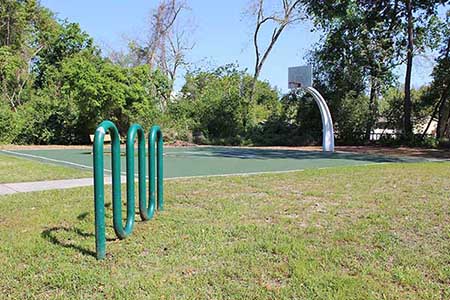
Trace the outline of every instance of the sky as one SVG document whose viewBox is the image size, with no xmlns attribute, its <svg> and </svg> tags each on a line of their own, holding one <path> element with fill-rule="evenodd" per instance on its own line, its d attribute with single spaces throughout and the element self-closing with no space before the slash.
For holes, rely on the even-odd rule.
<svg viewBox="0 0 450 300">
<path fill-rule="evenodd" d="M 252 41 L 253 23 L 244 13 L 249 0 L 229 0 L 225 1 L 207 0 L 186 0 L 191 10 L 185 16 L 194 29 L 190 35 L 192 41 L 195 45 L 188 55 L 188 61 L 199 67 L 212 67 L 232 63 L 237 63 L 241 67 L 253 73 L 255 56 Z M 89 33 L 94 39 L 97 45 L 106 53 L 112 49 L 117 50 L 126 49 L 127 39 L 144 37 L 146 26 L 151 10 L 157 6 L 158 0 L 135 0 L 131 1 L 119 0 L 41 0 L 41 4 L 56 13 L 58 18 L 79 23 L 82 29 Z M 266 80 L 283 92 L 287 92 L 288 81 L 287 77 L 288 67 L 305 64 L 305 56 L 320 39 L 320 32 L 314 31 L 311 22 L 302 22 L 284 32 L 275 46 L 263 68 L 260 79 Z M 429 82 L 433 64 L 432 60 L 418 59 L 413 70 L 413 86 L 417 87 Z M 404 75 L 404 68 L 400 68 L 396 71 L 401 80 Z M 184 79 L 178 78 L 175 87 L 180 88 Z"/>
</svg>

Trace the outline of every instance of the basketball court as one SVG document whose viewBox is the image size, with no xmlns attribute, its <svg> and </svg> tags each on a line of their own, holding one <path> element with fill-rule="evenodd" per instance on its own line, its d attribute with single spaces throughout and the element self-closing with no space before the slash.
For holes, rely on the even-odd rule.
<svg viewBox="0 0 450 300">
<path fill-rule="evenodd" d="M 399 163 L 424 161 L 424 158 L 398 157 L 391 157 L 379 155 L 348 153 L 332 153 L 317 151 L 283 150 L 252 148 L 224 147 L 183 147 L 179 148 L 165 147 L 164 152 L 164 178 L 168 179 L 204 176 L 222 176 L 251 174 L 288 172 L 301 170 L 386 163 Z M 46 149 L 30 150 L 1 150 L 0 153 L 47 163 L 82 169 L 93 169 L 93 163 L 92 151 L 88 149 Z M 105 150 L 105 169 L 107 173 L 111 170 L 111 154 Z M 121 170 L 124 175 L 126 168 L 125 149 L 122 149 L 121 158 Z"/>
</svg>

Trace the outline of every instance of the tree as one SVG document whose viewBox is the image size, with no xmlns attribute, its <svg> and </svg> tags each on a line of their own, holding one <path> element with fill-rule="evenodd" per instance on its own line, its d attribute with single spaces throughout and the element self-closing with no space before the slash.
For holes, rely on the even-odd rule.
<svg viewBox="0 0 450 300">
<path fill-rule="evenodd" d="M 0 141 L 5 142 L 42 144 L 53 143 L 84 143 L 89 141 L 89 136 L 101 120 L 110 119 L 116 122 L 121 133 L 125 132 L 131 122 L 139 122 L 145 126 L 151 125 L 158 116 L 157 104 L 162 95 L 168 95 L 169 81 L 159 70 L 152 71 L 148 65 L 122 67 L 102 57 L 92 38 L 75 23 L 55 20 L 52 13 L 33 0 L 24 1 L 0 0 L 0 100 Z"/>
<path fill-rule="evenodd" d="M 140 41 L 134 40 L 129 43 L 131 54 L 134 58 L 130 60 L 138 64 L 147 64 L 153 69 L 160 69 L 171 81 L 171 88 L 168 94 L 163 99 L 165 100 L 160 104 L 163 111 L 167 106 L 167 102 L 173 89 L 173 84 L 177 77 L 179 69 L 188 65 L 186 58 L 186 53 L 194 48 L 194 43 L 189 40 L 188 35 L 191 35 L 193 30 L 191 22 L 182 18 L 182 14 L 189 10 L 189 8 L 184 0 L 162 0 L 154 11 L 152 11 L 149 23 L 147 38 Z"/>
<path fill-rule="evenodd" d="M 392 72 L 397 65 L 406 64 L 406 71 L 404 85 L 404 93 L 402 123 L 404 138 L 412 138 L 412 118 L 411 81 L 413 58 L 428 49 L 434 49 L 436 46 L 439 21 L 436 15 L 439 4 L 445 4 L 449 1 L 413 0 L 359 1 L 346 0 L 342 1 L 316 1 L 306 0 L 302 2 L 310 14 L 314 16 L 315 22 L 319 28 L 324 30 L 326 35 L 321 51 L 315 51 L 315 58 L 326 60 L 330 63 L 324 64 L 331 70 L 337 70 L 337 76 L 350 77 L 342 72 L 353 72 L 362 79 L 352 78 L 367 88 L 369 96 L 369 105 L 372 112 L 367 121 L 366 137 L 375 123 L 377 114 L 375 102 L 383 87 L 388 87 L 394 80 Z M 343 60 L 347 69 L 342 68 L 342 64 L 338 63 L 337 67 L 332 66 L 334 62 L 339 62 L 335 56 L 351 57 L 353 58 Z M 333 76 L 333 80 L 341 81 Z M 338 50 L 338 54 L 332 52 Z"/>
<path fill-rule="evenodd" d="M 450 11 L 448 11 L 446 21 L 441 32 L 442 40 L 442 44 L 440 48 L 440 55 L 437 57 L 435 66 L 432 73 L 433 79 L 431 86 L 425 100 L 432 103 L 434 107 L 428 123 L 422 135 L 422 139 L 428 130 L 433 120 L 437 117 L 438 122 L 437 131 L 437 139 L 450 138 Z"/>
<path fill-rule="evenodd" d="M 243 112 L 244 99 L 248 99 L 253 81 L 253 77 L 242 70 L 236 65 L 230 64 L 211 70 L 200 70 L 186 74 L 186 82 L 181 91 L 182 98 L 171 104 L 172 119 L 186 121 L 194 132 L 201 132 L 210 142 L 240 144 L 246 136 L 244 125 L 244 118 L 247 117 Z M 257 81 L 258 89 L 254 96 L 255 100 L 248 113 L 254 123 L 265 122 L 272 113 L 278 111 L 278 92 L 271 87 L 267 82 Z"/>
<path fill-rule="evenodd" d="M 281 7 L 274 9 L 269 12 L 266 11 L 266 2 L 263 0 L 255 0 L 251 5 L 250 13 L 253 18 L 255 18 L 255 26 L 253 36 L 253 44 L 255 52 L 255 65 L 253 75 L 253 79 L 249 98 L 244 105 L 244 114 L 248 114 L 248 106 L 251 105 L 255 92 L 256 83 L 263 67 L 271 52 L 284 30 L 290 26 L 302 20 L 302 15 L 299 10 L 301 2 L 300 0 L 280 0 L 279 3 Z M 271 25 L 272 34 L 266 47 L 261 46 L 260 36 L 265 26 L 269 26 L 270 23 Z M 244 127 L 247 127 L 247 117 L 244 120 Z"/>
<path fill-rule="evenodd" d="M 81 52 L 85 52 L 89 53 L 94 57 L 100 56 L 100 50 L 95 46 L 93 40 L 88 33 L 84 32 L 77 23 L 70 23 L 64 20 L 55 30 L 48 34 L 47 45 L 46 47 L 42 49 L 35 59 L 36 62 L 33 68 L 36 78 L 34 83 L 36 87 L 41 88 L 49 78 L 51 74 L 61 68 L 61 64 L 64 60 L 73 56 Z"/>
<path fill-rule="evenodd" d="M 37 55 L 47 46 L 48 36 L 57 26 L 50 11 L 40 6 L 38 2 L 33 0 L 27 1 L 1 0 L 0 3 L 0 66 L 2 67 L 0 71 L 0 89 L 2 97 L 8 101 L 12 109 L 16 112 L 18 106 L 22 105 L 24 101 L 23 97 L 24 91 L 30 86 L 31 70 L 36 60 Z"/>
<path fill-rule="evenodd" d="M 441 51 L 441 55 L 437 60 L 437 64 L 434 70 L 433 75 L 433 86 L 438 90 L 440 95 L 439 100 L 439 118 L 438 125 L 437 138 L 444 138 L 442 137 L 450 138 L 450 28 L 449 23 L 450 15 L 448 12 L 447 17 L 447 24 L 446 28 L 444 32 L 446 38 L 444 41 Z"/>
<path fill-rule="evenodd" d="M 380 7 L 381 2 L 363 1 L 349 1 L 336 2 L 324 1 L 305 1 L 304 4 L 309 14 L 313 16 L 317 28 L 324 32 L 321 42 L 316 46 L 309 59 L 315 68 L 315 80 L 318 87 L 325 95 L 335 115 L 335 121 L 341 136 L 345 136 L 347 141 L 352 133 L 356 140 L 364 139 L 368 140 L 378 118 L 378 100 L 383 90 L 392 84 L 394 79 L 393 71 L 396 65 L 396 48 L 392 46 L 395 36 L 395 30 L 396 23 L 386 21 L 390 11 Z M 354 108 L 358 108 L 358 116 L 365 118 L 359 121 L 355 128 L 359 131 L 351 130 L 347 125 L 349 120 L 347 110 L 354 111 Z M 357 101 L 361 101 L 368 107 L 364 108 Z M 355 102 L 353 108 L 350 104 L 351 98 Z M 366 128 L 362 131 L 361 124 Z"/>
<path fill-rule="evenodd" d="M 391 16 L 392 20 L 396 20 L 407 29 L 399 32 L 400 39 L 405 40 L 406 46 L 406 53 L 404 54 L 406 63 L 406 70 L 404 84 L 405 93 L 403 108 L 404 112 L 403 119 L 403 134 L 406 139 L 411 139 L 413 132 L 413 126 L 411 118 L 412 114 L 411 87 L 411 80 L 414 57 L 423 52 L 428 48 L 435 48 L 437 40 L 437 9 L 439 4 L 445 4 L 449 2 L 448 0 L 406 0 L 402 1 L 396 0 L 389 4 L 393 9 Z"/>
</svg>

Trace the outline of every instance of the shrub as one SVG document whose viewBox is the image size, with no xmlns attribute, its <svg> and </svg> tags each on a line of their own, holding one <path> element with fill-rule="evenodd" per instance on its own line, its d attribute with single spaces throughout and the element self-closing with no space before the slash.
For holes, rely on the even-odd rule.
<svg viewBox="0 0 450 300">
<path fill-rule="evenodd" d="M 20 129 L 18 125 L 17 114 L 12 111 L 9 105 L 4 104 L 3 101 L 0 104 L 0 144 L 11 144 L 16 137 Z"/>
</svg>

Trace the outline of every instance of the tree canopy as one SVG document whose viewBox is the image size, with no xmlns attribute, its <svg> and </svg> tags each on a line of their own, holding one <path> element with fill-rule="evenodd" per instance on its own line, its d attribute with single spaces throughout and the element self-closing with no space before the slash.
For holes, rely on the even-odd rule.
<svg viewBox="0 0 450 300">
<path fill-rule="evenodd" d="M 169 140 L 181 139 L 191 142 L 225 144 L 276 144 L 297 145 L 321 143 L 320 115 L 313 101 L 301 93 L 282 94 L 267 82 L 258 79 L 260 70 L 276 45 L 278 38 L 287 26 L 294 27 L 308 16 L 322 36 L 307 58 L 315 69 L 314 84 L 325 97 L 331 109 L 338 143 L 368 143 L 375 129 L 393 130 L 407 143 L 424 142 L 433 121 L 438 121 L 437 139 L 444 145 L 450 138 L 450 106 L 449 17 L 441 19 L 436 12 L 450 1 L 408 0 L 358 1 L 353 0 L 323 1 L 302 0 L 298 1 L 276 0 L 281 10 L 268 11 L 265 0 L 255 1 L 253 16 L 257 20 L 255 33 L 256 69 L 251 73 L 235 64 L 193 69 L 186 54 L 194 44 L 175 23 L 180 21 L 179 15 L 188 9 L 188 1 L 162 0 L 152 12 L 148 30 L 149 38 L 143 42 L 132 40 L 126 53 L 113 52 L 107 57 L 96 44 L 93 38 L 76 23 L 57 19 L 53 13 L 35 0 L 0 0 L 0 143 L 67 144 L 88 143 L 90 135 L 101 120 L 108 119 L 115 121 L 122 135 L 134 121 L 146 127 L 158 122 L 163 126 Z M 439 50 L 432 76 L 432 83 L 417 90 L 411 88 L 413 61 L 417 56 Z M 257 30 L 270 21 L 275 27 L 270 44 L 262 50 Z M 174 91 L 173 83 L 179 67 L 190 66 L 186 71 L 185 81 L 180 91 Z M 399 66 L 406 66 L 406 78 L 397 78 L 396 71 Z"/>
</svg>

